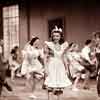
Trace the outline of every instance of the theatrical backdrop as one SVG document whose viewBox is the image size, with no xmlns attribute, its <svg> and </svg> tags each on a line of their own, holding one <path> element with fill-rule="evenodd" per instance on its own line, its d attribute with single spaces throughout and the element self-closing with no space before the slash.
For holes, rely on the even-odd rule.
<svg viewBox="0 0 100 100">
<path fill-rule="evenodd" d="M 31 39 L 32 35 L 39 36 L 41 40 L 42 43 L 50 37 L 50 33 L 55 24 L 56 24 L 63 29 L 64 37 L 68 42 L 74 41 L 80 44 L 80 47 L 83 46 L 84 41 L 87 39 L 91 38 L 91 36 L 92 32 L 96 31 L 100 31 L 100 7 L 96 0 L 77 0 L 73 2 L 73 0 L 41 0 L 33 1 L 35 0 L 10 0 L 6 1 L 0 0 L 0 38 L 3 39 L 4 39 L 4 50 L 6 58 L 8 56 L 9 56 L 8 52 L 9 52 L 11 48 L 15 45 L 19 45 L 22 49 L 23 48 L 27 41 Z"/>
</svg>

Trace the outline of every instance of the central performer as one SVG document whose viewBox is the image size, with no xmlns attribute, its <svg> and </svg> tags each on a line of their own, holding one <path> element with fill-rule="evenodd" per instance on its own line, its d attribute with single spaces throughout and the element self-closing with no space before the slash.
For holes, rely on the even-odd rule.
<svg viewBox="0 0 100 100">
<path fill-rule="evenodd" d="M 56 95 L 60 93 L 60 94 L 63 93 L 63 89 L 68 86 L 72 84 L 68 77 L 66 73 L 66 69 L 67 69 L 65 65 L 66 65 L 64 61 L 63 56 L 64 53 L 68 47 L 68 43 L 66 42 L 64 42 L 64 38 L 62 33 L 62 29 L 60 27 L 59 30 L 57 26 L 54 26 L 56 27 L 52 30 L 51 35 L 51 40 L 50 42 L 46 41 L 45 42 L 44 52 L 45 56 L 45 72 L 46 76 L 45 80 L 45 84 L 47 87 L 49 92 L 53 92 Z"/>
</svg>

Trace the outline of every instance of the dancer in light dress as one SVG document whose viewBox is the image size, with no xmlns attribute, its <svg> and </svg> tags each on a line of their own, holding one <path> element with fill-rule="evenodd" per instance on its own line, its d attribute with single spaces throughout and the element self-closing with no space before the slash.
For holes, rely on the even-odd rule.
<svg viewBox="0 0 100 100">
<path fill-rule="evenodd" d="M 56 95 L 63 93 L 63 88 L 67 87 L 67 86 L 71 85 L 71 81 L 69 79 L 66 74 L 66 66 L 64 64 L 63 58 L 63 54 L 65 50 L 68 46 L 68 43 L 63 41 L 62 37 L 62 33 L 56 26 L 55 29 L 52 31 L 51 36 L 52 39 L 51 42 L 45 41 L 45 72 L 47 76 L 45 82 L 45 84 L 48 88 L 48 92 L 52 92 Z"/>
<path fill-rule="evenodd" d="M 69 44 L 69 49 L 66 54 L 65 56 L 69 63 L 69 68 L 70 74 L 73 80 L 73 85 L 72 90 L 74 91 L 78 91 L 79 89 L 78 88 L 78 84 L 82 74 L 82 72 L 84 69 L 84 67 L 79 63 L 81 60 L 80 54 L 78 46 L 78 44 L 72 42 L 72 43 Z"/>
<path fill-rule="evenodd" d="M 41 76 L 39 77 L 38 78 L 43 77 L 43 66 L 38 59 L 39 56 L 41 56 L 41 50 L 39 49 L 40 43 L 40 41 L 38 37 L 33 37 L 31 41 L 29 42 L 25 48 L 24 53 L 24 58 L 21 71 L 22 75 L 25 75 L 27 79 L 28 85 L 29 87 L 30 85 L 30 83 L 33 82 L 34 82 L 34 86 L 36 83 L 34 81 L 36 80 L 32 78 L 37 78 L 37 76 L 37 75 Z M 36 98 L 36 97 L 33 93 L 29 96 L 32 98 Z M 35 89 L 35 86 L 32 87 L 34 92 Z M 31 79 L 31 82 L 30 81 Z"/>
</svg>

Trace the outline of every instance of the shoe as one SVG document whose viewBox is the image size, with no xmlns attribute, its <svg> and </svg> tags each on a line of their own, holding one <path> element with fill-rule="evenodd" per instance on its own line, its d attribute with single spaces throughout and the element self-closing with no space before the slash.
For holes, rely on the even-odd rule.
<svg viewBox="0 0 100 100">
<path fill-rule="evenodd" d="M 42 89 L 46 90 L 44 89 L 47 89 L 46 85 L 44 85 L 43 84 Z"/>
<path fill-rule="evenodd" d="M 38 98 L 34 95 L 32 93 L 29 97 L 33 99 L 37 99 Z"/>
<path fill-rule="evenodd" d="M 88 86 L 84 86 L 83 89 L 88 90 L 90 89 Z"/>
<path fill-rule="evenodd" d="M 53 92 L 53 88 L 48 88 L 48 92 Z"/>
<path fill-rule="evenodd" d="M 59 95 L 63 94 L 63 91 L 61 90 L 55 90 L 54 93 L 54 95 Z"/>
<path fill-rule="evenodd" d="M 11 86 L 7 84 L 9 83 L 6 83 L 8 82 L 4 83 L 4 85 L 7 89 L 9 91 L 13 91 Z"/>
</svg>

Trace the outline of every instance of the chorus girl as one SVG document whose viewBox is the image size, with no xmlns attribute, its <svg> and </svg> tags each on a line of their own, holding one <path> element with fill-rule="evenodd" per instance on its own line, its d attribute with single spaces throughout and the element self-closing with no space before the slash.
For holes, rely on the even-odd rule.
<svg viewBox="0 0 100 100">
<path fill-rule="evenodd" d="M 33 93 L 34 92 L 36 83 L 35 80 L 37 78 L 37 74 L 39 77 L 38 78 L 44 77 L 43 76 L 43 66 L 40 62 L 38 58 L 41 56 L 41 49 L 39 48 L 40 46 L 40 39 L 38 37 L 34 37 L 31 39 L 32 40 L 28 42 L 25 47 L 23 53 L 24 60 L 23 61 L 21 72 L 21 74 L 26 76 L 27 80 L 27 86 L 28 86 L 32 85 L 30 83 L 34 84 L 33 85 L 31 88 L 33 89 L 32 92 L 33 90 L 32 94 L 29 96 L 32 98 L 36 98 L 36 97 Z"/>
<path fill-rule="evenodd" d="M 63 54 L 65 50 L 68 46 L 68 43 L 63 41 L 63 35 L 61 29 L 58 29 L 57 25 L 56 27 L 55 25 L 55 29 L 52 30 L 51 35 L 51 40 L 50 42 L 46 41 L 45 42 L 45 49 L 44 47 L 45 55 L 45 60 L 44 58 L 45 64 L 45 70 L 46 76 L 45 85 L 47 86 L 48 90 L 48 92 L 51 92 L 55 94 L 56 95 L 62 94 L 63 93 L 63 89 L 68 86 L 71 85 L 71 81 L 69 79 L 66 74 L 66 66 L 64 65 Z"/>
<path fill-rule="evenodd" d="M 74 91 L 78 91 L 79 89 L 78 88 L 78 84 L 82 74 L 82 72 L 84 69 L 84 67 L 79 63 L 81 60 L 80 54 L 78 46 L 78 44 L 72 42 L 72 43 L 69 44 L 69 48 L 68 51 L 67 51 L 65 56 L 69 64 L 69 69 L 71 77 L 70 75 L 71 79 L 72 77 L 73 85 L 72 90 Z"/>
</svg>

